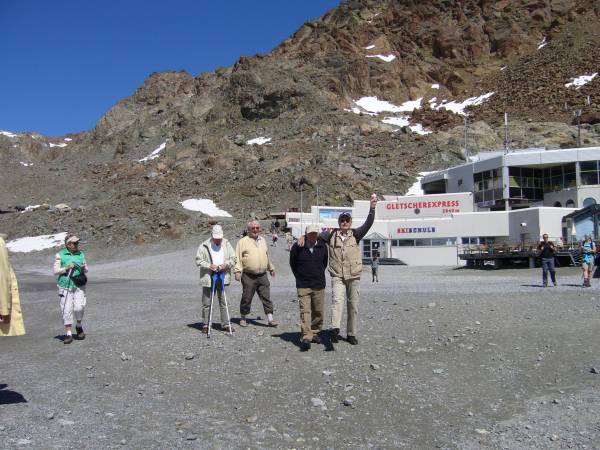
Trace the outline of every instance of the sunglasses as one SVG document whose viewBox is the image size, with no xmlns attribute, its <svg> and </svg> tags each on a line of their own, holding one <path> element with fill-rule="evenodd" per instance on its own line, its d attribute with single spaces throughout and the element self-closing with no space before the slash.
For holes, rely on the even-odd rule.
<svg viewBox="0 0 600 450">
<path fill-rule="evenodd" d="M 249 229 L 254 230 L 260 230 L 260 227 L 252 227 Z"/>
<path fill-rule="evenodd" d="M 342 223 L 350 223 L 351 221 L 351 219 L 347 218 L 343 218 L 339 219 L 339 222 Z"/>
</svg>

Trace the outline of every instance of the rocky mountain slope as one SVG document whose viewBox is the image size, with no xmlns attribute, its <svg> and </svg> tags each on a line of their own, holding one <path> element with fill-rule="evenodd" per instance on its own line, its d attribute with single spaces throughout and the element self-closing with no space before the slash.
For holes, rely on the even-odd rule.
<svg viewBox="0 0 600 450">
<path fill-rule="evenodd" d="M 54 139 L 30 133 L 0 133 L 0 210 L 13 211 L 16 206 L 65 203 L 72 207 L 68 213 L 42 207 L 24 214 L 0 214 L 0 229 L 15 237 L 71 230 L 81 233 L 86 239 L 104 244 L 140 243 L 192 235 L 205 230 L 206 216 L 183 209 L 179 202 L 191 198 L 208 198 L 234 216 L 230 226 L 237 228 L 251 216 L 264 217 L 269 211 L 298 206 L 300 186 L 305 193 L 305 204 L 314 203 L 318 185 L 322 204 L 348 204 L 353 198 L 365 198 L 370 192 L 403 193 L 419 171 L 445 167 L 464 161 L 463 114 L 468 111 L 470 152 L 502 148 L 504 111 L 510 115 L 510 147 L 544 146 L 551 148 L 576 146 L 573 111 L 582 108 L 582 146 L 600 145 L 599 64 L 600 1 L 569 0 L 465 1 L 349 0 L 319 19 L 308 22 L 269 54 L 240 58 L 233 66 L 194 76 L 184 72 L 153 73 L 130 97 L 119 102 L 88 132 Z"/>
</svg>

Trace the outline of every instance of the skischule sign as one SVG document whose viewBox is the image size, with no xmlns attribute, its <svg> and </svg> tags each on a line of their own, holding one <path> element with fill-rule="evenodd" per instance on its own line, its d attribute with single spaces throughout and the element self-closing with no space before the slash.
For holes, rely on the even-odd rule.
<svg viewBox="0 0 600 450">
<path fill-rule="evenodd" d="M 433 227 L 401 227 L 397 228 L 397 234 L 424 233 L 435 233 L 437 228 Z"/>
</svg>

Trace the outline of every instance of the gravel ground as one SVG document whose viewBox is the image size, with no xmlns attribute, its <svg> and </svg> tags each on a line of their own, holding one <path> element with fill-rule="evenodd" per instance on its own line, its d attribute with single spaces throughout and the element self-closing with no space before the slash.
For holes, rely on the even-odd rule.
<svg viewBox="0 0 600 450">
<path fill-rule="evenodd" d="M 366 269 L 362 281 L 359 345 L 337 344 L 314 345 L 309 352 L 299 352 L 298 306 L 284 248 L 273 250 L 278 272 L 271 285 L 279 329 L 264 327 L 264 312 L 255 298 L 252 314 L 263 317 L 248 328 L 237 327 L 233 337 L 216 330 L 209 341 L 198 329 L 200 318 L 198 276 L 193 261 L 196 250 L 193 246 L 127 260 L 125 255 L 110 262 L 95 261 L 93 250 L 88 255 L 91 265 L 86 318 L 87 339 L 63 346 L 55 289 L 48 269 L 53 255 L 13 258 L 20 282 L 27 336 L 0 340 L 0 448 L 342 448 L 498 448 L 517 449 L 600 448 L 600 375 L 592 373 L 593 366 L 600 371 L 600 286 L 582 290 L 579 268 L 559 268 L 559 287 L 542 289 L 539 269 L 482 270 L 381 266 L 379 283 L 372 284 Z M 240 286 L 234 283 L 229 292 L 232 316 L 238 318 Z"/>
</svg>

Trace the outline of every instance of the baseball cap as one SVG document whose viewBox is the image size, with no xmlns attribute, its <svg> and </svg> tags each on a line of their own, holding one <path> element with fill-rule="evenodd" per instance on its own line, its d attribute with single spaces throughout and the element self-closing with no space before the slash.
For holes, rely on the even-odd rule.
<svg viewBox="0 0 600 450">
<path fill-rule="evenodd" d="M 346 218 L 351 220 L 352 218 L 351 213 L 347 212 L 343 212 L 339 215 L 338 220 L 338 221 L 342 219 L 342 218 Z"/>
<path fill-rule="evenodd" d="M 214 225 L 212 228 L 212 238 L 217 239 L 222 239 L 224 235 L 223 230 L 221 225 Z"/>
<path fill-rule="evenodd" d="M 74 235 L 68 236 L 65 242 L 66 244 L 71 243 L 76 243 L 80 241 L 80 240 L 81 239 Z"/>
<path fill-rule="evenodd" d="M 306 234 L 313 233 L 318 233 L 321 231 L 319 226 L 316 224 L 311 224 L 306 227 Z"/>
</svg>

